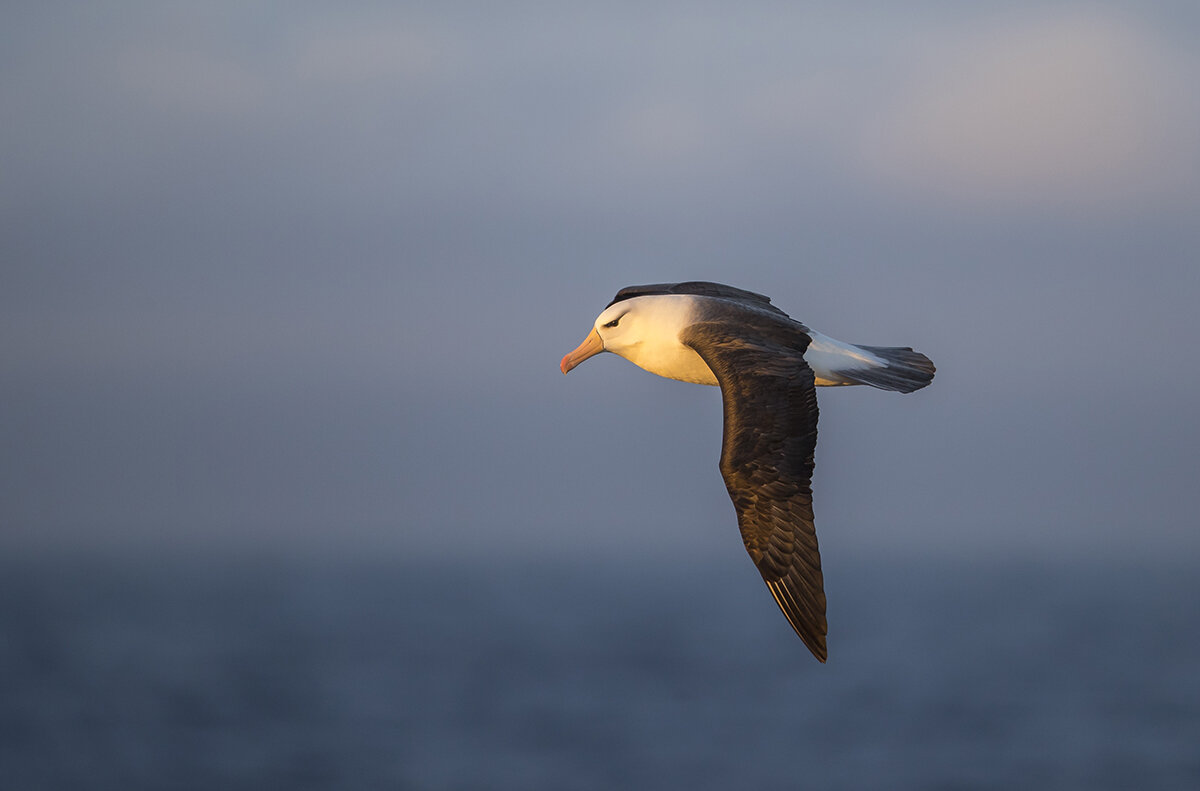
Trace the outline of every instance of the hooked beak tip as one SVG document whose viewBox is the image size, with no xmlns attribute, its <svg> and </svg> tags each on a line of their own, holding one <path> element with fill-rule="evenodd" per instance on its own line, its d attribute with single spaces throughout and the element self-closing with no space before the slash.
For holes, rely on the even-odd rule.
<svg viewBox="0 0 1200 791">
<path fill-rule="evenodd" d="M 603 342 L 597 331 L 593 329 L 581 344 L 576 349 L 564 356 L 560 364 L 560 369 L 564 375 L 566 374 L 585 360 L 605 350 L 604 349 Z"/>
</svg>

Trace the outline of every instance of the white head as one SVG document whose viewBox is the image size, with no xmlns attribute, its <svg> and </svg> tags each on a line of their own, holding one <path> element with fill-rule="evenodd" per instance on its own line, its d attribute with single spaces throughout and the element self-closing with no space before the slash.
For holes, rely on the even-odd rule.
<svg viewBox="0 0 1200 791">
<path fill-rule="evenodd" d="M 682 378 L 688 381 L 702 381 L 695 378 L 693 370 L 698 364 L 702 369 L 702 380 L 707 384 L 712 377 L 694 352 L 679 341 L 680 332 L 690 324 L 694 306 L 693 297 L 684 295 L 649 295 L 623 300 L 609 306 L 595 320 L 593 328 L 580 346 L 563 358 L 559 368 L 565 374 L 587 359 L 603 351 L 612 352 L 654 373 L 672 378 Z"/>
</svg>

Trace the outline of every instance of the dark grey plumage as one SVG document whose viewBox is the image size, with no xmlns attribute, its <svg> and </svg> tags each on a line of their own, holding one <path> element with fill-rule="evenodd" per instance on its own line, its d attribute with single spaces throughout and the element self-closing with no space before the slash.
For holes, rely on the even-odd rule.
<svg viewBox="0 0 1200 791">
<path fill-rule="evenodd" d="M 722 284 L 705 281 L 689 281 L 674 284 L 652 284 L 626 287 L 619 290 L 613 299 L 608 303 L 608 307 L 621 301 L 642 296 L 673 294 L 685 294 L 725 299 L 766 310 L 782 316 L 788 315 L 772 305 L 768 296 Z"/>
<path fill-rule="evenodd" d="M 718 379 L 723 399 L 724 425 L 720 468 L 735 509 L 744 544 L 775 599 L 795 631 L 819 661 L 826 661 L 826 602 L 813 514 L 811 486 L 817 431 L 818 410 L 813 372 L 802 357 L 810 341 L 806 328 L 775 309 L 746 311 L 743 306 L 723 305 L 724 300 L 714 300 L 705 306 L 703 318 L 690 326 L 680 339 L 699 354 Z"/>
</svg>

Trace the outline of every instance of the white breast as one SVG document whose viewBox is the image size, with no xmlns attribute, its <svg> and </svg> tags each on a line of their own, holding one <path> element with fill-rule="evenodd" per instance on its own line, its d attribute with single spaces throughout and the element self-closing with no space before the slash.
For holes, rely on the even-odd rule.
<svg viewBox="0 0 1200 791">
<path fill-rule="evenodd" d="M 689 347 L 677 342 L 672 345 L 667 344 L 641 347 L 633 354 L 626 356 L 630 361 L 649 372 L 668 378 L 691 383 L 716 386 L 718 382 L 711 370 L 699 355 Z"/>
</svg>

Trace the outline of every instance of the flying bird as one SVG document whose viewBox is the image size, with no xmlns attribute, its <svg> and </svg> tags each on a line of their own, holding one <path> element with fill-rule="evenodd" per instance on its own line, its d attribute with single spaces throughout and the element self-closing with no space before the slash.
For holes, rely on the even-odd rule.
<svg viewBox="0 0 1200 791">
<path fill-rule="evenodd" d="M 927 357 L 907 347 L 878 347 L 845 343 L 816 332 L 774 306 L 767 296 L 722 284 L 696 281 L 679 283 L 632 286 L 621 289 L 597 319 L 584 341 L 560 361 L 564 375 L 598 352 L 611 351 L 653 374 L 687 382 L 721 387 L 724 425 L 720 469 L 736 512 L 743 543 L 774 598 L 796 633 L 819 661 L 827 661 L 826 601 L 813 515 L 811 487 L 818 422 L 816 386 L 865 385 L 906 394 L 927 386 L 934 377 L 935 367 Z"/>
</svg>

